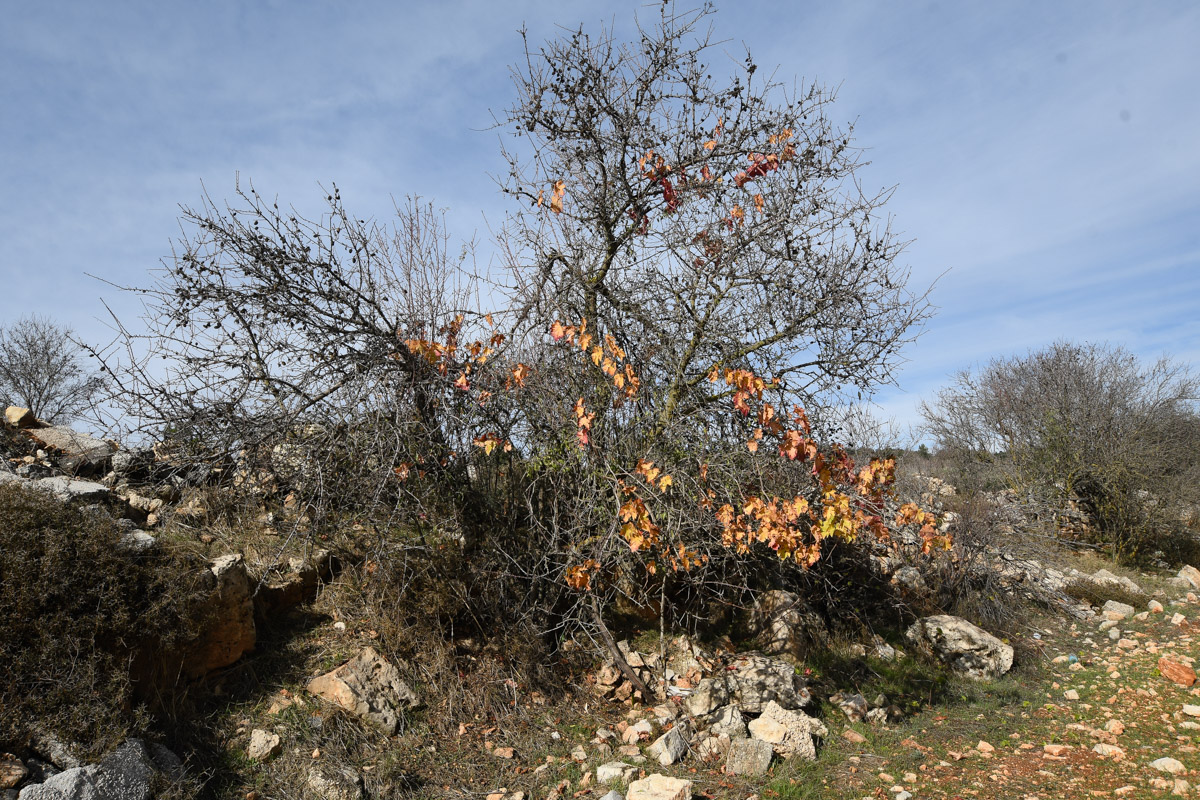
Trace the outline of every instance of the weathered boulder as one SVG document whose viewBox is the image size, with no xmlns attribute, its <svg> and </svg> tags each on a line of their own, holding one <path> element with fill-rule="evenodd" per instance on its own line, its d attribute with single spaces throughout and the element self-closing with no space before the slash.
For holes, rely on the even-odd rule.
<svg viewBox="0 0 1200 800">
<path fill-rule="evenodd" d="M 703 679 L 685 701 L 685 708 L 693 717 L 703 717 L 730 703 L 736 706 L 742 713 L 760 714 L 767 703 L 774 701 L 784 708 L 794 709 L 804 707 L 812 701 L 812 697 L 803 680 L 797 676 L 795 668 L 786 661 L 756 653 L 745 653 L 735 658 L 721 674 Z"/>
<path fill-rule="evenodd" d="M 55 451 L 60 454 L 57 460 L 58 467 L 68 473 L 75 475 L 93 475 L 106 471 L 111 457 L 118 449 L 111 443 L 60 425 L 28 430 L 28 435 L 40 446 L 50 451 Z"/>
<path fill-rule="evenodd" d="M 320 549 L 313 552 L 308 559 L 296 558 L 289 559 L 286 570 L 277 570 L 266 576 L 255 597 L 255 607 L 260 619 L 272 616 L 314 598 L 320 582 L 330 577 L 332 557 L 328 550 Z"/>
<path fill-rule="evenodd" d="M 1200 569 L 1190 565 L 1185 565 L 1179 571 L 1177 577 L 1186 581 L 1194 589 L 1200 589 Z"/>
<path fill-rule="evenodd" d="M 1102 613 L 1106 620 L 1117 621 L 1117 622 L 1133 616 L 1136 612 L 1132 606 L 1127 604 L 1112 600 L 1107 600 L 1102 607 Z"/>
<path fill-rule="evenodd" d="M 307 686 L 309 692 L 342 707 L 379 727 L 390 735 L 396 733 L 401 721 L 401 710 L 417 707 L 421 702 L 419 697 L 402 679 L 396 667 L 384 659 L 372 648 L 368 647 L 349 661 L 332 671 L 312 679 Z"/>
<path fill-rule="evenodd" d="M 936 615 L 919 620 L 906 631 L 906 638 L 917 647 L 941 660 L 957 673 L 973 679 L 994 679 L 1006 673 L 1013 665 L 1014 649 L 984 630 L 961 618 L 949 615 Z"/>
<path fill-rule="evenodd" d="M 709 717 L 707 729 L 710 734 L 719 736 L 724 735 L 732 739 L 746 738 L 748 736 L 746 724 L 743 715 L 734 705 L 728 705 L 718 709 Z"/>
<path fill-rule="evenodd" d="M 47 778 L 45 782 L 26 786 L 19 795 L 20 800 L 149 800 L 153 797 L 152 786 L 155 775 L 161 772 L 175 779 L 182 773 L 181 764 L 175 755 L 162 746 L 148 745 L 139 739 L 129 739 L 99 763 L 71 768 Z"/>
<path fill-rule="evenodd" d="M 764 776 L 768 772 L 774 753 L 774 749 L 771 743 L 758 739 L 741 739 L 731 743 L 725 766 L 725 772 L 731 775 L 758 777 Z"/>
<path fill-rule="evenodd" d="M 638 767 L 623 762 L 616 761 L 606 763 L 597 767 L 595 773 L 597 782 L 601 784 L 616 782 L 626 783 L 638 773 Z"/>
<path fill-rule="evenodd" d="M 1136 594 L 1143 594 L 1141 587 L 1137 583 L 1126 577 L 1118 576 L 1105 569 L 1100 569 L 1091 575 L 1087 576 L 1089 580 L 1097 585 L 1121 589 Z"/>
<path fill-rule="evenodd" d="M 626 800 L 689 800 L 692 795 L 692 782 L 687 780 L 665 776 L 660 774 L 652 774 L 629 785 Z"/>
<path fill-rule="evenodd" d="M 663 766 L 668 766 L 677 762 L 688 752 L 688 740 L 678 726 L 668 731 L 657 739 L 647 750 L 647 754 L 657 760 Z"/>
<path fill-rule="evenodd" d="M 828 735 L 826 727 L 818 720 L 800 712 L 786 709 L 772 700 L 764 708 L 760 717 L 750 722 L 748 726 L 751 737 L 766 742 L 772 746 L 775 752 L 786 758 L 798 756 L 807 760 L 815 760 L 816 756 L 814 737 L 824 737 Z"/>
<path fill-rule="evenodd" d="M 184 672 L 191 678 L 198 678 L 214 670 L 233 664 L 245 653 L 254 649 L 256 641 L 256 629 L 251 598 L 251 587 L 242 556 L 237 553 L 216 558 L 207 568 L 212 577 L 204 576 L 210 588 L 204 615 L 206 621 L 202 632 L 195 642 L 188 648 L 184 663 Z"/>
<path fill-rule="evenodd" d="M 823 620 L 806 605 L 797 594 L 780 590 L 770 590 L 762 594 L 757 600 L 751 616 L 752 627 L 763 641 L 763 651 L 769 654 L 787 653 L 801 658 L 814 646 L 821 646 L 828 642 L 828 632 Z"/>
<path fill-rule="evenodd" d="M 791 664 L 785 661 L 748 652 L 733 660 L 727 673 L 733 702 L 744 713 L 761 713 L 769 703 L 773 702 L 786 709 L 799 709 L 811 703 L 811 694 Z"/>
<path fill-rule="evenodd" d="M 5 410 L 5 420 L 8 425 L 20 428 L 34 428 L 41 424 L 30 409 L 16 406 L 8 406 Z"/>
</svg>

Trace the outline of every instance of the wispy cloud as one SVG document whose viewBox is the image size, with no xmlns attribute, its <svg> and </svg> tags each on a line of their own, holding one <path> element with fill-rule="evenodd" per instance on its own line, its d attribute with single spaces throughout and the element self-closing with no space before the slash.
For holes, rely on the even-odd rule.
<svg viewBox="0 0 1200 800">
<path fill-rule="evenodd" d="M 879 400 L 903 422 L 915 419 L 915 404 L 960 367 L 1062 338 L 1114 339 L 1149 357 L 1166 350 L 1187 359 L 1200 357 L 1200 105 L 1193 100 L 1200 71 L 1200 6 L 1190 2 L 858 3 L 779 4 L 756 0 L 718 13 L 715 25 L 730 58 L 740 60 L 745 41 L 765 70 L 841 85 L 836 115 L 855 123 L 870 164 L 860 174 L 867 188 L 899 186 L 889 209 L 913 243 L 906 255 L 919 288 L 943 274 L 932 294 L 941 311 L 909 354 L 900 392 L 887 390 Z M 232 194 L 234 172 L 306 211 L 318 208 L 319 184 L 337 181 L 356 213 L 387 216 L 393 195 L 422 194 L 450 208 L 455 233 L 469 237 L 503 216 L 504 204 L 488 175 L 503 169 L 490 113 L 511 101 L 507 66 L 522 56 L 517 29 L 527 23 L 534 44 L 571 26 L 607 22 L 628 33 L 634 12 L 652 16 L 640 3 L 452 2 L 439 4 L 315 2 L 169 4 L 50 2 L 8 8 L 0 36 L 0 271 L 6 278 L 0 321 L 31 311 L 53 316 L 99 338 L 100 294 L 131 314 L 137 305 L 82 277 L 85 271 L 135 285 L 169 250 L 179 203 L 195 202 L 204 184 L 217 199 Z"/>
</svg>

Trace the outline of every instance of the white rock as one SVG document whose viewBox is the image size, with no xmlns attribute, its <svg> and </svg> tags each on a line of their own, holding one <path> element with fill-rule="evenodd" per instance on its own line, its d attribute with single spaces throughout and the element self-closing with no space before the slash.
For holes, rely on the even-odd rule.
<svg viewBox="0 0 1200 800">
<path fill-rule="evenodd" d="M 955 672 L 974 679 L 994 679 L 1006 673 L 1012 666 L 1014 654 L 1013 648 L 984 630 L 961 618 L 949 615 L 936 615 L 919 620 L 906 631 L 906 637 L 918 647 L 936 656 L 949 665 Z"/>
<path fill-rule="evenodd" d="M 654 774 L 629 784 L 626 800 L 690 800 L 692 793 L 692 782 L 659 774 Z"/>
<path fill-rule="evenodd" d="M 1161 772 L 1165 772 L 1175 776 L 1186 772 L 1186 767 L 1179 761 L 1170 757 L 1162 757 L 1150 763 L 1151 767 Z"/>
<path fill-rule="evenodd" d="M 251 734 L 247 752 L 248 757 L 257 761 L 265 761 L 279 754 L 282 749 L 281 738 L 275 733 L 260 729 L 254 729 Z"/>
</svg>

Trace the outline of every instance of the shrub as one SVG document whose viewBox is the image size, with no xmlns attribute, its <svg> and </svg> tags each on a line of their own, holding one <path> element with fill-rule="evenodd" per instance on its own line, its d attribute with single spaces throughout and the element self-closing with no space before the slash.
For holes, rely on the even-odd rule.
<svg viewBox="0 0 1200 800">
<path fill-rule="evenodd" d="M 976 372 L 965 371 L 930 404 L 923 404 L 924 417 L 942 452 L 959 461 L 965 474 L 978 474 L 975 464 L 999 470 L 1012 487 L 1062 499 L 1075 494 L 1083 499 L 1105 543 L 1118 557 L 1137 558 L 1180 550 L 1188 537 L 1179 509 L 1196 500 L 1200 462 L 1200 419 L 1194 405 L 1200 386 L 1188 366 L 1164 358 L 1147 366 L 1119 346 L 1060 342 L 1022 357 L 994 360 Z"/>
<path fill-rule="evenodd" d="M 63 506 L 50 495 L 12 485 L 0 485 L 0 619 L 4 619 L 4 635 L 0 637 L 0 744 L 20 747 L 34 726 L 98 752 L 116 744 L 135 725 L 134 692 L 129 666 L 140 644 L 151 640 L 167 646 L 194 631 L 188 611 L 190 591 L 197 572 L 162 552 L 134 554 L 121 548 L 119 527 L 105 513 Z"/>
</svg>

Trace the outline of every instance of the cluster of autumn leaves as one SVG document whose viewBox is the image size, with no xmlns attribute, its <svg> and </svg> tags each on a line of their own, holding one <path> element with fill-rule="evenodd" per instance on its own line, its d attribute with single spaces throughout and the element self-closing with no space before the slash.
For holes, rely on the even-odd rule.
<svg viewBox="0 0 1200 800">
<path fill-rule="evenodd" d="M 825 540 L 852 540 L 865 533 L 885 542 L 891 535 L 883 514 L 893 491 L 895 460 L 874 459 L 859 468 L 840 445 L 819 447 L 804 409 L 798 406 L 782 415 L 763 395 L 779 382 L 744 369 L 712 369 L 708 380 L 725 384 L 732 412 L 754 421 L 746 445 L 751 454 L 758 454 L 765 443 L 774 444 L 780 459 L 808 465 L 814 483 L 810 492 L 789 497 L 746 495 L 737 503 L 717 504 L 718 493 L 709 483 L 707 463 L 698 464 L 696 501 L 719 525 L 723 545 L 743 555 L 756 545 L 768 547 L 780 557 L 807 569 L 819 561 Z M 646 554 L 645 566 L 652 574 L 662 565 L 673 570 L 689 570 L 707 563 L 707 556 L 678 542 L 668 543 L 655 519 L 655 507 L 675 485 L 675 479 L 649 460 L 641 459 L 616 485 L 616 526 L 631 552 Z M 553 342 L 579 350 L 585 369 L 588 362 L 613 385 L 613 406 L 637 402 L 642 383 L 625 353 L 612 335 L 589 332 L 587 320 L 573 326 L 556 320 L 548 331 Z M 506 337 L 499 333 L 464 346 L 457 341 L 464 320 L 460 315 L 442 331 L 446 336 L 442 342 L 413 338 L 402 340 L 408 352 L 426 361 L 458 391 L 470 393 L 472 373 L 496 356 Z M 892 525 L 918 528 L 924 550 L 950 547 L 950 538 L 938 530 L 936 517 L 908 502 L 893 516 Z M 597 415 L 580 396 L 570 406 L 576 446 L 587 453 L 593 449 L 592 431 Z M 571 588 L 589 590 L 604 566 L 592 557 L 572 566 L 564 576 Z M 505 391 L 522 390 L 533 370 L 528 364 L 519 363 L 506 368 Z M 513 444 L 492 431 L 474 437 L 473 442 L 489 456 L 496 450 L 513 451 Z M 423 471 L 405 463 L 394 470 L 401 480 Z M 474 398 L 483 405 L 493 397 L 490 391 L 478 391 Z"/>
</svg>

